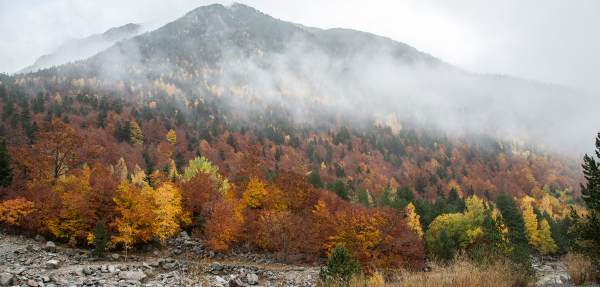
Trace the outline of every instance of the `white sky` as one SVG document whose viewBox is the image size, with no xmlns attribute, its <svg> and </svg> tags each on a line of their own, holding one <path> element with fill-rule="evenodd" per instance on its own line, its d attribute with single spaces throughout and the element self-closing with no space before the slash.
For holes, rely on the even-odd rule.
<svg viewBox="0 0 600 287">
<path fill-rule="evenodd" d="M 294 1 L 288 0 L 248 0 L 240 2 L 282 20 L 320 28 L 349 28 L 386 36 L 409 45 L 471 72 L 505 74 L 551 83 L 571 86 L 600 94 L 600 1 L 592 0 L 563 1 L 545 0 L 515 1 L 418 0 L 333 1 L 313 0 Z M 12 73 L 34 63 L 38 57 L 50 53 L 71 38 L 81 38 L 129 23 L 164 23 L 174 20 L 194 8 L 214 3 L 210 1 L 172 0 L 168 1 L 135 0 L 0 0 L 0 72 Z M 228 5 L 232 2 L 228 1 L 219 3 Z"/>
</svg>

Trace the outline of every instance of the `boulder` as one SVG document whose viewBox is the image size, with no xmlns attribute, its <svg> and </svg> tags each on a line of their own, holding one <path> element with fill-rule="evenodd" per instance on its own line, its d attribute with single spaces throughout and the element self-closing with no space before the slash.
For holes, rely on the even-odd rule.
<svg viewBox="0 0 600 287">
<path fill-rule="evenodd" d="M 141 272 L 133 271 L 124 271 L 119 273 L 119 278 L 121 279 L 135 281 L 140 281 L 144 280 L 147 276 L 147 275 Z"/>
<path fill-rule="evenodd" d="M 258 283 L 258 276 L 256 274 L 252 273 L 250 275 L 249 273 L 246 277 L 248 284 L 253 285 L 259 284 Z"/>
<path fill-rule="evenodd" d="M 223 265 L 221 265 L 221 264 L 217 262 L 213 262 L 212 264 L 211 262 L 211 267 L 213 270 L 220 271 L 224 269 Z"/>
<path fill-rule="evenodd" d="M 47 241 L 46 245 L 44 246 L 44 250 L 52 252 L 55 252 L 56 251 L 56 247 L 55 243 L 51 241 Z"/>
<path fill-rule="evenodd" d="M 92 273 L 92 271 L 89 266 L 84 266 L 82 269 L 83 273 L 86 275 L 91 275 Z"/>
<path fill-rule="evenodd" d="M 38 242 L 42 242 L 46 241 L 46 238 L 45 237 L 38 234 L 35 238 L 36 241 Z"/>
<path fill-rule="evenodd" d="M 35 281 L 30 279 L 30 280 L 27 281 L 27 285 L 30 287 L 38 287 L 38 283 Z"/>
<path fill-rule="evenodd" d="M 118 260 L 119 259 L 119 255 L 117 254 L 112 254 L 111 256 L 114 260 Z"/>
<path fill-rule="evenodd" d="M 58 269 L 59 265 L 59 261 L 57 260 L 48 260 L 45 264 L 46 268 L 49 269 Z"/>
<path fill-rule="evenodd" d="M 8 273 L 3 273 L 1 274 L 0 275 L 0 285 L 5 286 L 9 285 L 12 281 L 14 277 L 12 274 Z"/>
</svg>

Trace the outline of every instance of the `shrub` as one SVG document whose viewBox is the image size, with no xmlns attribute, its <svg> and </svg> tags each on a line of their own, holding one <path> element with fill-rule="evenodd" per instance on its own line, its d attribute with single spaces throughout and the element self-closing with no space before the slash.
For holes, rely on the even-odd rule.
<svg viewBox="0 0 600 287">
<path fill-rule="evenodd" d="M 358 262 L 356 252 L 353 259 L 347 250 L 343 245 L 338 245 L 328 259 L 326 268 L 321 268 L 319 275 L 320 281 L 325 284 L 329 284 L 343 282 L 348 282 L 354 275 L 362 275 L 362 266 Z"/>
<path fill-rule="evenodd" d="M 596 271 L 590 259 L 584 255 L 578 254 L 569 253 L 565 258 L 567 262 L 568 268 L 568 272 L 572 282 L 576 285 L 582 285 L 586 283 L 590 283 L 595 281 L 596 277 Z"/>
</svg>

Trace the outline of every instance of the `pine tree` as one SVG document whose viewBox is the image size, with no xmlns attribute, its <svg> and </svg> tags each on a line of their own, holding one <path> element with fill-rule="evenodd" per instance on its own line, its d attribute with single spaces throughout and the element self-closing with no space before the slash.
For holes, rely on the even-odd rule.
<svg viewBox="0 0 600 287">
<path fill-rule="evenodd" d="M 11 158 L 6 145 L 6 141 L 2 140 L 0 144 L 0 186 L 8 187 L 12 183 L 13 175 L 13 170 L 11 166 Z"/>
<path fill-rule="evenodd" d="M 318 171 L 318 169 L 314 169 L 309 175 L 307 182 L 311 184 L 316 188 L 323 188 L 324 186 L 324 185 Z"/>
<path fill-rule="evenodd" d="M 92 255 L 98 257 L 102 257 L 104 254 L 107 245 L 110 240 L 110 238 L 108 234 L 105 229 L 103 221 L 98 220 L 93 237 L 93 244 L 94 248 L 92 252 Z"/>
<path fill-rule="evenodd" d="M 341 180 L 337 179 L 334 183 L 333 187 L 333 191 L 341 198 L 344 200 L 349 201 L 349 199 L 347 189 L 345 185 Z"/>
<path fill-rule="evenodd" d="M 590 256 L 597 267 L 600 267 L 600 162 L 596 162 L 596 160 L 586 154 L 584 157 L 584 163 L 582 164 L 584 175 L 587 181 L 586 185 L 581 184 L 582 198 L 588 209 L 588 214 L 582 218 L 573 207 L 571 210 L 571 217 L 573 224 L 572 234 L 573 232 L 575 240 L 571 242 L 574 251 L 580 253 Z M 600 133 L 597 134 L 596 141 L 596 157 L 600 159 Z"/>
<path fill-rule="evenodd" d="M 363 273 L 362 266 L 358 263 L 356 252 L 353 259 L 346 248 L 342 245 L 338 245 L 329 257 L 326 268 L 321 268 L 319 274 L 320 281 L 325 284 L 336 282 L 347 283 L 353 276 L 360 275 Z"/>
<path fill-rule="evenodd" d="M 526 244 L 527 242 L 524 231 L 525 223 L 522 214 L 518 210 L 516 204 L 512 198 L 508 195 L 502 191 L 496 198 L 496 205 L 500 211 L 505 222 L 510 231 L 513 232 L 515 243 L 519 243 Z"/>
<path fill-rule="evenodd" d="M 445 260 L 449 260 L 453 259 L 456 252 L 456 246 L 454 242 L 447 233 L 444 228 L 440 228 L 438 237 L 435 240 L 433 246 L 434 253 L 441 259 Z"/>
</svg>

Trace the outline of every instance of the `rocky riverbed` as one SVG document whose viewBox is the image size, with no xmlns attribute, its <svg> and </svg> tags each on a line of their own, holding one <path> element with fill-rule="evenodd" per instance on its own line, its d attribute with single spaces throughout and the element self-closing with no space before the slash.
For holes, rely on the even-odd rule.
<svg viewBox="0 0 600 287">
<path fill-rule="evenodd" d="M 143 256 L 112 253 L 103 258 L 93 258 L 87 250 L 77 249 L 62 245 L 58 245 L 39 236 L 35 240 L 19 236 L 0 235 L 0 286 L 40 287 L 53 286 L 189 286 L 316 286 L 319 270 L 315 267 L 301 267 L 273 263 L 268 255 L 232 253 L 226 257 L 204 249 L 201 241 L 190 237 L 183 232 L 168 242 L 168 247 L 161 251 L 149 252 Z M 228 261 L 216 261 L 223 258 Z"/>
</svg>

